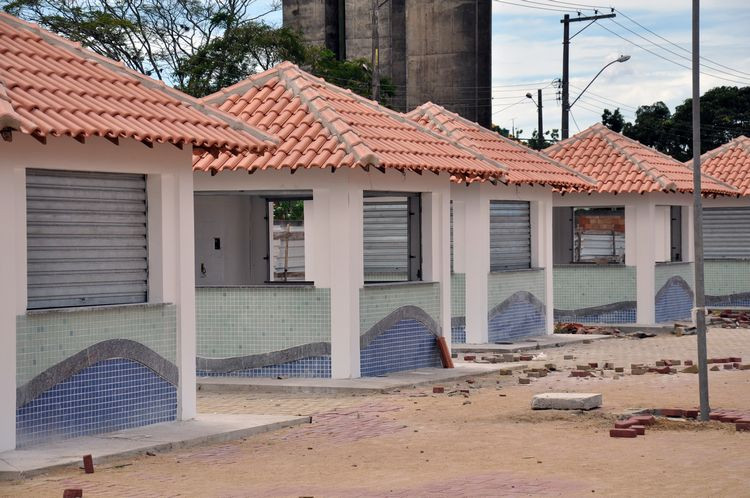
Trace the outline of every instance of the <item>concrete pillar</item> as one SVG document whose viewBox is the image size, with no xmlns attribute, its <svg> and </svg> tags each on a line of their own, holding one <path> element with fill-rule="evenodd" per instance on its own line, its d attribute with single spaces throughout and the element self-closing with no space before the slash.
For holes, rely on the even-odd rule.
<svg viewBox="0 0 750 498">
<path fill-rule="evenodd" d="M 533 254 L 536 253 L 536 260 L 532 265 L 544 268 L 545 284 L 545 318 L 546 332 L 550 334 L 554 333 L 554 297 L 553 274 L 553 204 L 551 199 L 548 201 L 532 202 L 532 234 L 537 234 L 538 242 L 538 246 Z M 532 244 L 532 250 L 534 250 L 533 242 Z"/>
<path fill-rule="evenodd" d="M 449 223 L 450 211 L 450 194 L 448 190 L 422 194 L 422 225 L 423 281 L 440 283 L 441 318 L 440 323 L 443 335 L 450 347 L 451 341 L 451 304 L 450 251 L 450 227 Z"/>
<path fill-rule="evenodd" d="M 465 250 L 466 298 L 466 341 L 470 344 L 479 344 L 488 342 L 488 276 L 490 268 L 489 243 L 489 199 L 480 191 L 476 191 L 471 195 L 465 197 L 465 234 L 467 242 Z"/>
<path fill-rule="evenodd" d="M 180 374 L 178 392 L 178 416 L 180 420 L 194 419 L 197 413 L 196 394 L 196 327 L 194 253 L 194 211 L 193 176 L 191 172 L 185 171 L 174 175 L 175 189 L 175 202 L 171 204 L 176 207 L 176 217 L 179 226 L 178 237 L 179 243 L 172 253 L 165 253 L 164 258 L 175 257 L 177 264 L 175 279 L 178 283 L 177 296 L 177 314 L 178 342 L 177 361 Z"/>
<path fill-rule="evenodd" d="M 25 169 L 11 169 L 7 164 L 0 168 L 0 225 L 7 232 L 1 243 L 3 257 L 0 260 L 0 272 L 8 277 L 0 280 L 0 451 L 15 449 L 16 441 L 15 413 L 16 408 L 16 314 L 25 312 L 26 281 L 25 246 L 26 242 L 25 217 Z M 16 293 L 18 284 L 23 284 L 23 293 Z M 19 272 L 23 272 L 23 277 L 19 277 Z M 20 294 L 24 297 L 22 301 Z"/>
<path fill-rule="evenodd" d="M 362 189 L 344 183 L 325 188 L 314 189 L 313 194 L 315 205 L 312 228 L 315 232 L 314 262 L 316 286 L 331 289 L 331 346 L 332 378 L 340 379 L 360 377 L 359 348 L 360 327 L 359 320 L 359 294 L 363 284 L 363 234 L 362 229 L 363 207 L 363 194 Z"/>
<path fill-rule="evenodd" d="M 656 206 L 649 200 L 643 199 L 635 205 L 635 236 L 636 248 L 635 252 L 636 260 L 637 318 L 637 323 L 647 325 L 655 323 L 655 273 L 656 251 L 654 237 L 654 228 L 656 224 Z"/>
</svg>

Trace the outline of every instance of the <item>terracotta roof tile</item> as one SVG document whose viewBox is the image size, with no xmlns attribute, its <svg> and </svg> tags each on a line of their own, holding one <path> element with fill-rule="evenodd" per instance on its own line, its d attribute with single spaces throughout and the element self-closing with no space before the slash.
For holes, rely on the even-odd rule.
<svg viewBox="0 0 750 498">
<path fill-rule="evenodd" d="M 739 136 L 726 144 L 704 154 L 701 158 L 701 167 L 702 171 L 731 185 L 739 190 L 742 195 L 750 195 L 750 138 L 743 136 Z M 687 161 L 686 166 L 690 167 L 693 161 Z"/>
<path fill-rule="evenodd" d="M 204 106 L 200 101 L 127 68 L 123 65 L 87 50 L 81 46 L 7 14 L 0 13 L 0 129 L 11 129 L 39 137 L 54 136 L 128 138 L 149 142 L 166 142 L 235 151 L 261 151 L 276 144 L 279 140 L 248 125 L 233 116 Z"/>
<path fill-rule="evenodd" d="M 225 153 L 216 157 L 206 154 L 195 156 L 194 171 L 216 171 L 242 169 L 252 170 L 272 168 L 310 168 L 375 167 L 419 171 L 448 172 L 456 181 L 495 180 L 506 181 L 505 167 L 448 138 L 422 127 L 403 116 L 378 104 L 309 74 L 290 63 L 283 63 L 271 69 L 205 98 L 204 102 L 254 124 L 264 131 L 278 133 L 285 142 L 277 150 L 263 154 L 245 154 L 238 160 Z"/>
<path fill-rule="evenodd" d="M 428 102 L 407 114 L 408 117 L 418 123 L 459 142 L 500 163 L 508 169 L 508 181 L 515 184 L 544 184 L 567 189 L 591 189 L 595 182 L 574 170 L 555 161 L 546 156 L 523 145 L 513 141 L 447 110 L 441 106 Z"/>
<path fill-rule="evenodd" d="M 597 192 L 606 193 L 690 192 L 694 189 L 692 171 L 680 162 L 598 123 L 568 139 L 547 148 L 544 152 L 551 157 L 586 175 L 598 180 Z M 718 195 L 737 195 L 738 191 L 718 180 L 704 175 L 702 182 L 703 193 Z"/>
</svg>

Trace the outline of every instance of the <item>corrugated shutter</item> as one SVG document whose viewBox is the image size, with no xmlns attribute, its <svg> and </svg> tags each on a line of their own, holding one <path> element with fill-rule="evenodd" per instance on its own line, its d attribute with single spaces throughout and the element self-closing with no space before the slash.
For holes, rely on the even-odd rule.
<svg viewBox="0 0 750 498">
<path fill-rule="evenodd" d="M 738 207 L 736 208 L 704 208 L 704 253 L 706 259 L 735 259 L 750 258 L 750 207 Z"/>
<path fill-rule="evenodd" d="M 408 232 L 409 212 L 406 198 L 396 200 L 372 198 L 364 200 L 363 213 L 364 272 L 366 280 L 408 280 L 409 256 L 409 241 Z"/>
<path fill-rule="evenodd" d="M 27 170 L 28 298 L 28 309 L 140 303 L 147 301 L 147 227 L 146 180 L 144 175 L 37 170 Z"/>
<path fill-rule="evenodd" d="M 531 268 L 531 241 L 530 208 L 529 202 L 506 201 L 490 201 L 490 263 L 491 271 L 497 271 L 513 269 Z"/>
</svg>

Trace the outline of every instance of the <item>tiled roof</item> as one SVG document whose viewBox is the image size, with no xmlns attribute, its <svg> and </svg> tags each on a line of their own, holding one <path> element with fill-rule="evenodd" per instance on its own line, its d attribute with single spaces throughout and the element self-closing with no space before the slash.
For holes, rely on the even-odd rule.
<svg viewBox="0 0 750 498">
<path fill-rule="evenodd" d="M 500 163 L 508 169 L 508 178 L 511 184 L 542 184 L 570 189 L 589 189 L 595 185 L 594 181 L 538 152 L 468 120 L 429 101 L 406 115 L 414 121 L 461 143 Z"/>
<path fill-rule="evenodd" d="M 43 140 L 48 136 L 70 136 L 81 140 L 93 135 L 111 139 L 132 138 L 149 144 L 167 142 L 177 145 L 191 144 L 197 147 L 238 151 L 260 151 L 276 144 L 276 139 L 239 121 L 235 118 L 203 105 L 197 100 L 111 60 L 83 48 L 77 44 L 7 14 L 0 13 L 0 129 L 20 131 Z"/>
<path fill-rule="evenodd" d="M 597 192 L 606 193 L 691 192 L 693 188 L 693 172 L 683 164 L 673 158 L 668 156 L 597 123 L 589 128 L 544 150 L 544 152 L 551 157 L 598 181 Z M 736 190 L 720 181 L 704 175 L 702 183 L 702 191 L 708 194 L 737 195 Z"/>
<path fill-rule="evenodd" d="M 742 195 L 750 195 L 750 137 L 740 136 L 728 143 L 704 154 L 701 158 L 701 168 L 703 172 L 721 180 L 740 190 Z M 693 161 L 687 161 L 686 165 L 690 165 Z"/>
<path fill-rule="evenodd" d="M 398 113 L 307 73 L 291 63 L 284 63 L 203 99 L 206 103 L 214 105 L 254 126 L 279 137 L 283 141 L 278 149 L 260 154 L 247 154 L 239 156 L 224 154 L 214 157 L 205 154 L 196 158 L 193 170 L 200 171 L 288 169 L 374 167 L 379 169 L 392 168 L 400 170 L 447 172 L 457 181 L 492 180 L 505 180 L 503 167 L 473 151 L 420 126 Z"/>
</svg>

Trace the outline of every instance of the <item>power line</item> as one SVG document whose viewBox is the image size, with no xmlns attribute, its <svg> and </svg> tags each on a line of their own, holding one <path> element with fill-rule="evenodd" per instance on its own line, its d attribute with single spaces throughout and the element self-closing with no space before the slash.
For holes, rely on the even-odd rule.
<svg viewBox="0 0 750 498">
<path fill-rule="evenodd" d="M 616 9 L 617 12 L 630 21 L 646 31 L 675 47 L 691 55 L 691 51 L 668 39 L 660 35 L 629 16 L 618 9 Z M 750 76 L 750 73 L 738 70 L 725 65 L 703 56 L 699 59 L 705 60 L 720 67 L 745 75 Z"/>
<path fill-rule="evenodd" d="M 523 102 L 525 102 L 526 98 L 525 97 L 520 100 L 512 104 L 506 106 L 492 113 L 493 116 L 513 107 Z"/>
<path fill-rule="evenodd" d="M 565 10 L 556 8 L 535 6 L 531 5 L 521 4 L 511 2 L 503 0 L 493 0 L 497 3 L 518 7 L 525 8 L 541 10 L 546 11 L 568 13 L 576 11 L 569 9 Z"/>
</svg>

